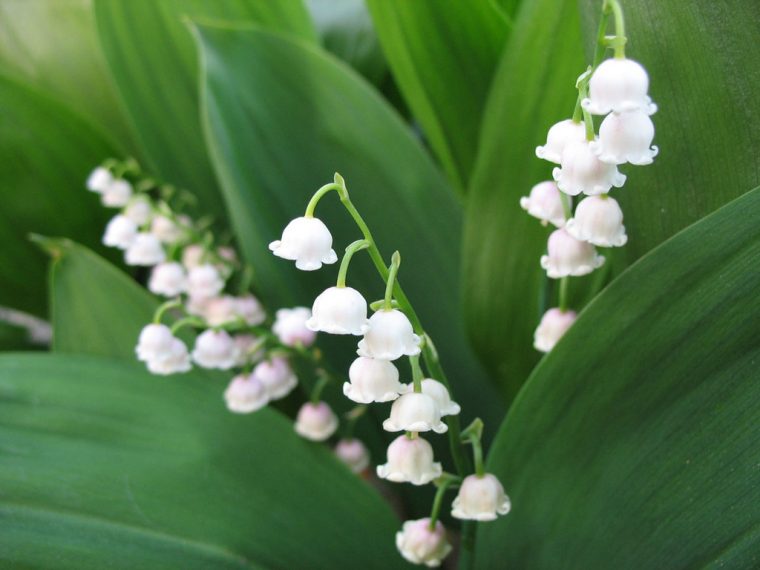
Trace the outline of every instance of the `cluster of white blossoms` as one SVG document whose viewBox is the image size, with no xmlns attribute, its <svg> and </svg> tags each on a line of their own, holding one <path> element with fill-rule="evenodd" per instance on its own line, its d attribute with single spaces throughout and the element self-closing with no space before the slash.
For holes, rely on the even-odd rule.
<svg viewBox="0 0 760 570">
<path fill-rule="evenodd" d="M 288 222 L 280 240 L 274 241 L 269 246 L 274 255 L 294 262 L 298 270 L 311 271 L 338 261 L 329 228 L 313 214 L 321 197 L 332 190 L 336 190 L 365 237 L 348 245 L 341 262 L 336 285 L 328 288 L 316 297 L 305 326 L 314 332 L 361 337 L 357 344 L 357 358 L 351 363 L 343 389 L 344 395 L 359 405 L 391 402 L 388 418 L 382 424 L 386 431 L 400 433 L 387 448 L 387 462 L 376 467 L 377 476 L 388 481 L 415 485 L 436 484 L 440 497 L 449 488 L 459 487 L 459 493 L 452 505 L 451 515 L 461 519 L 487 521 L 509 512 L 510 503 L 499 480 L 494 475 L 484 473 L 480 439 L 482 430 L 480 419 L 460 435 L 458 422 L 447 424 L 446 420 L 459 414 L 461 408 L 452 398 L 438 368 L 437 357 L 396 279 L 400 264 L 400 254 L 394 252 L 391 265 L 386 267 L 367 227 L 350 201 L 343 179 L 336 173 L 335 182 L 321 187 L 308 204 L 305 215 Z M 438 566 L 451 549 L 444 528 L 438 518 L 440 498 L 436 499 L 431 517 L 415 521 L 407 521 L 397 535 L 397 545 L 403 557 L 414 563 Z M 475 457 L 475 473 L 464 478 L 445 473 L 440 462 L 435 461 L 433 447 L 421 434 L 448 432 L 452 424 L 455 428 L 456 447 L 472 443 Z M 370 305 L 359 290 L 345 284 L 350 262 L 355 253 L 367 249 L 386 284 L 385 298 Z M 309 439 L 320 441 L 330 436 L 337 428 L 337 420 L 327 403 L 314 397 L 298 411 L 296 432 Z M 345 462 L 359 470 L 367 467 L 369 460 L 366 450 L 358 440 L 343 440 L 335 451 Z M 397 361 L 405 357 L 409 360 L 412 382 L 401 383 Z M 431 373 L 426 377 L 422 369 L 421 355 Z M 368 317 L 371 307 L 375 311 Z"/>
<path fill-rule="evenodd" d="M 607 14 L 615 13 L 616 35 L 605 39 L 602 47 L 615 47 L 615 56 L 591 68 L 578 79 L 579 98 L 573 118 L 561 121 L 549 128 L 546 145 L 536 148 L 536 155 L 540 158 L 559 165 L 553 169 L 553 180 L 535 184 L 528 196 L 521 199 L 520 205 L 530 215 L 555 228 L 548 238 L 547 253 L 541 257 L 540 264 L 550 279 L 561 279 L 559 307 L 549 309 L 543 316 L 534 336 L 534 345 L 537 350 L 548 353 L 575 321 L 576 313 L 567 308 L 567 278 L 586 275 L 603 265 L 605 259 L 595 248 L 622 247 L 627 241 L 622 209 L 609 192 L 624 185 L 627 177 L 617 169 L 622 164 L 650 165 L 659 150 L 653 144 L 654 126 L 650 117 L 657 109 L 648 94 L 649 81 L 647 72 L 640 63 L 625 58 L 623 48 L 625 41 L 621 8 L 615 0 L 605 0 L 601 25 L 602 36 L 606 27 Z M 604 116 L 596 135 L 593 115 Z M 574 207 L 573 197 L 581 195 L 583 199 Z"/>
</svg>

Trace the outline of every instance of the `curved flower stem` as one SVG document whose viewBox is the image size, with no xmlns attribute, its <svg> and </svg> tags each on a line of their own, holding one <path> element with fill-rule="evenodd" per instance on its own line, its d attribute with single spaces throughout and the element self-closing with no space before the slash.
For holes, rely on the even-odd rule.
<svg viewBox="0 0 760 570">
<path fill-rule="evenodd" d="M 606 13 L 612 12 L 614 17 L 615 33 L 614 44 L 614 57 L 620 59 L 625 58 L 625 44 L 627 40 L 625 33 L 625 28 L 623 12 L 618 0 L 605 0 L 603 6 L 603 15 Z"/>
<path fill-rule="evenodd" d="M 368 407 L 362 404 L 356 406 L 346 413 L 344 415 L 345 420 L 343 430 L 343 437 L 346 439 L 352 439 L 354 428 L 357 422 L 366 412 Z"/>
<path fill-rule="evenodd" d="M 414 393 L 422 393 L 422 385 L 423 373 L 419 361 L 419 354 L 414 356 L 409 356 L 409 359 L 412 371 Z"/>
<path fill-rule="evenodd" d="M 393 289 L 401 262 L 400 253 L 396 250 L 392 256 L 392 261 L 388 271 L 388 276 L 386 280 L 386 285 L 383 309 L 389 312 L 393 307 L 392 303 L 393 301 Z"/>
<path fill-rule="evenodd" d="M 468 442 L 472 445 L 475 468 L 475 472 L 478 477 L 482 477 L 485 473 L 481 440 L 484 424 L 480 418 L 476 418 L 461 434 L 462 442 Z"/>
<path fill-rule="evenodd" d="M 568 302 L 567 295 L 568 291 L 569 277 L 566 276 L 561 278 L 560 282 L 559 291 L 559 305 L 560 311 L 564 312 L 567 311 L 568 306 Z"/>
<path fill-rule="evenodd" d="M 429 527 L 431 531 L 435 530 L 436 525 L 439 515 L 443 497 L 445 493 L 451 486 L 460 482 L 462 478 L 446 473 L 445 473 L 435 481 L 437 489 L 431 511 Z"/>
<path fill-rule="evenodd" d="M 339 269 L 336 286 L 339 288 L 345 288 L 346 277 L 351 258 L 356 252 L 369 247 L 368 241 L 363 239 L 361 240 L 356 240 L 347 246 Z"/>
<path fill-rule="evenodd" d="M 327 372 L 321 369 L 318 369 L 317 373 L 319 377 L 312 390 L 310 395 L 310 399 L 312 404 L 318 404 L 320 400 L 322 392 L 327 385 L 330 381 L 330 378 Z"/>
<path fill-rule="evenodd" d="M 186 326 L 201 327 L 205 326 L 205 321 L 197 317 L 193 316 L 189 316 L 184 318 L 177 321 L 172 325 L 171 330 L 172 335 L 176 334 L 180 329 Z"/>
<path fill-rule="evenodd" d="M 163 317 L 166 312 L 171 309 L 181 306 L 182 300 L 178 297 L 179 298 L 172 299 L 161 304 L 156 310 L 154 314 L 153 320 L 153 324 L 160 324 Z"/>
</svg>

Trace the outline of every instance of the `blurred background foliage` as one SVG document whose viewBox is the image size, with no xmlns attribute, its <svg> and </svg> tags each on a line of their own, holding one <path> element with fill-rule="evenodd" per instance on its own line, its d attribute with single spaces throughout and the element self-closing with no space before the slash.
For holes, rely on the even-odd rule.
<svg viewBox="0 0 760 570">
<path fill-rule="evenodd" d="M 576 94 L 572 86 L 591 55 L 600 4 L 594 0 L 141 0 L 0 0 L 0 238 L 0 305 L 49 320 L 53 330 L 52 354 L 5 354 L 0 357 L 1 444 L 0 483 L 0 559 L 20 567 L 125 568 L 337 568 L 348 556 L 362 567 L 404 567 L 392 544 L 398 523 L 389 506 L 320 448 L 296 440 L 279 410 L 230 418 L 219 401 L 225 378 L 195 373 L 171 380 L 151 378 L 130 361 L 135 336 L 156 303 L 136 284 L 134 272 L 99 244 L 108 213 L 84 187 L 85 176 L 104 158 L 133 156 L 155 176 L 193 192 L 195 214 L 213 214 L 218 228 L 230 228 L 244 257 L 256 267 L 257 287 L 268 306 L 307 305 L 332 278 L 326 272 L 305 277 L 269 255 L 266 246 L 319 185 L 341 171 L 386 255 L 399 248 L 404 258 L 400 277 L 437 345 L 467 422 L 478 414 L 487 421 L 487 439 L 497 437 L 488 463 L 505 481 L 515 512 L 479 533 L 477 555 L 462 566 L 544 568 L 647 567 L 757 567 L 760 516 L 758 391 L 756 359 L 759 236 L 756 227 L 760 173 L 760 62 L 751 47 L 760 44 L 760 5 L 753 1 L 669 3 L 656 0 L 625 0 L 630 55 L 650 71 L 660 155 L 649 169 L 630 168 L 628 182 L 617 194 L 625 213 L 629 244 L 613 254 L 606 271 L 572 282 L 573 306 L 585 309 L 571 334 L 539 366 L 531 335 L 554 290 L 537 263 L 549 232 L 521 211 L 518 198 L 551 173 L 533 154 L 551 124 L 570 115 Z M 357 236 L 338 208 L 326 201 L 319 207 L 341 248 Z M 0 326 L 2 351 L 39 349 L 16 323 Z M 372 296 L 382 293 L 370 264 L 358 257 L 349 280 Z M 364 433 L 378 462 L 387 439 L 375 417 Z M 408 517 L 424 515 L 428 505 L 403 492 L 393 503 Z M 328 342 L 329 351 L 343 368 L 352 354 L 347 343 Z M 30 232 L 72 240 L 29 240 Z M 261 470 L 261 455 L 280 458 Z"/>
</svg>

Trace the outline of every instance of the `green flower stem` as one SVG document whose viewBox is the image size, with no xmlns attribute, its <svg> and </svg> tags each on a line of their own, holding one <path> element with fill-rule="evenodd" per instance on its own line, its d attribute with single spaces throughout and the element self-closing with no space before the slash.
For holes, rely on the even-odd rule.
<svg viewBox="0 0 760 570">
<path fill-rule="evenodd" d="M 174 336 L 180 329 L 186 326 L 201 327 L 205 326 L 205 321 L 197 317 L 191 316 L 179 320 L 173 324 L 171 328 L 171 332 Z"/>
<path fill-rule="evenodd" d="M 326 371 L 319 369 L 317 373 L 319 377 L 313 388 L 311 392 L 310 399 L 312 404 L 318 404 L 320 401 L 322 392 L 327 385 L 330 381 L 330 378 Z"/>
<path fill-rule="evenodd" d="M 603 14 L 606 13 L 612 12 L 614 17 L 615 33 L 614 54 L 616 58 L 620 59 L 625 58 L 625 46 L 626 40 L 624 18 L 622 8 L 618 0 L 605 0 L 603 7 Z"/>
<path fill-rule="evenodd" d="M 482 433 L 484 424 L 480 418 L 476 418 L 461 434 L 462 442 L 469 442 L 473 448 L 473 455 L 475 467 L 475 472 L 478 477 L 482 477 L 485 473 L 481 440 L 482 438 Z"/>
<path fill-rule="evenodd" d="M 392 256 L 391 264 L 388 271 L 388 275 L 386 279 L 386 285 L 383 310 L 390 311 L 393 307 L 392 303 L 393 301 L 393 289 L 401 262 L 400 253 L 396 250 Z"/>
<path fill-rule="evenodd" d="M 312 197 L 307 205 L 304 217 L 310 218 L 313 217 L 314 211 L 321 198 L 329 192 L 334 190 L 340 193 L 344 186 L 342 186 L 338 180 L 338 176 L 337 173 L 335 182 L 327 184 L 318 189 Z"/>
<path fill-rule="evenodd" d="M 336 286 L 339 288 L 345 288 L 346 277 L 351 258 L 356 252 L 369 247 L 367 240 L 362 239 L 353 242 L 347 246 L 339 269 Z"/>
<path fill-rule="evenodd" d="M 163 317 L 165 313 L 169 310 L 173 308 L 179 307 L 182 303 L 181 298 L 176 298 L 165 302 L 159 306 L 156 310 L 154 314 L 153 320 L 153 324 L 160 324 Z"/>
<path fill-rule="evenodd" d="M 348 412 L 344 414 L 345 421 L 343 425 L 343 437 L 350 440 L 353 436 L 354 429 L 357 422 L 366 412 L 369 406 L 364 405 L 357 405 Z"/>
<path fill-rule="evenodd" d="M 438 520 L 444 494 L 451 486 L 460 482 L 461 480 L 459 477 L 445 473 L 435 481 L 437 489 L 431 511 L 429 527 L 430 531 L 434 531 Z"/>
<path fill-rule="evenodd" d="M 564 215 L 566 220 L 569 220 L 572 216 L 573 198 L 563 192 L 560 192 L 560 196 Z"/>
<path fill-rule="evenodd" d="M 569 277 L 565 276 L 560 279 L 559 294 L 559 307 L 562 312 L 567 311 L 568 305 L 568 289 Z"/>
<path fill-rule="evenodd" d="M 419 355 L 415 355 L 413 356 L 409 356 L 409 359 L 412 371 L 414 393 L 422 393 L 422 385 L 423 373 L 419 361 Z"/>
</svg>

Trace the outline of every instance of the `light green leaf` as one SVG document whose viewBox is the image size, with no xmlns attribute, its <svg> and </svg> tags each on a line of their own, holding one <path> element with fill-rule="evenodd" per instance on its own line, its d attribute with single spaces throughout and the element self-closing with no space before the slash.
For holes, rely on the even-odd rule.
<svg viewBox="0 0 760 570">
<path fill-rule="evenodd" d="M 46 314 L 45 256 L 27 239 L 30 232 L 65 235 L 92 246 L 97 246 L 110 213 L 99 204 L 98 196 L 85 190 L 85 181 L 92 168 L 115 151 L 103 135 L 62 104 L 41 94 L 35 89 L 17 80 L 0 75 L 0 160 L 0 185 L 3 189 L 3 205 L 0 211 L 0 294 L 2 304 L 39 315 Z"/>
<path fill-rule="evenodd" d="M 337 461 L 326 446 L 310 443 L 296 436 L 289 420 L 269 408 L 245 417 L 227 413 L 220 396 L 224 386 L 197 374 L 159 379 L 143 371 L 138 363 L 82 356 L 34 356 L 0 355 L 0 439 L 3 443 L 3 460 L 0 464 L 0 522 L 0 565 L 17 568 L 125 569 L 204 568 L 292 568 L 331 569 L 352 565 L 378 569 L 406 567 L 394 546 L 394 533 L 401 524 L 376 492 Z"/>
<path fill-rule="evenodd" d="M 384 51 L 400 89 L 454 186 L 464 192 L 475 160 L 483 108 L 494 71 L 505 43 L 508 26 L 494 5 L 489 0 L 420 0 L 413 2 L 402 0 L 369 0 L 368 4 Z"/>
<path fill-rule="evenodd" d="M 309 305 L 321 290 L 335 281 L 336 267 L 308 274 L 271 254 L 266 245 L 279 237 L 288 220 L 302 215 L 310 197 L 319 186 L 331 181 L 336 170 L 345 176 L 353 200 L 366 219 L 386 259 L 397 248 L 402 254 L 401 281 L 436 343 L 458 397 L 463 398 L 468 413 L 498 418 L 500 406 L 491 394 L 466 342 L 460 317 L 458 275 L 461 210 L 445 181 L 404 124 L 370 86 L 348 68 L 318 48 L 260 29 L 247 30 L 200 26 L 198 36 L 204 64 L 204 108 L 209 146 L 243 254 L 255 266 L 261 291 L 272 306 Z M 317 214 L 327 222 L 335 238 L 334 246 L 338 251 L 362 235 L 332 194 L 321 201 Z M 382 297 L 382 282 L 367 258 L 359 254 L 352 263 L 348 282 L 373 300 Z M 336 339 L 346 357 L 355 355 L 355 339 Z"/>
<path fill-rule="evenodd" d="M 758 371 L 760 322 L 760 272 L 756 269 L 760 253 L 760 189 L 754 190 L 662 244 L 620 276 L 583 311 L 575 325 L 536 369 L 516 400 L 491 450 L 487 468 L 501 478 L 513 500 L 513 511 L 500 521 L 480 526 L 476 559 L 478 568 L 652 568 L 757 567 L 760 519 L 760 375 Z"/>
<path fill-rule="evenodd" d="M 299 0 L 282 0 L 275 2 L 248 0 L 167 0 L 132 2 L 113 0 L 94 0 L 99 37 L 112 75 L 147 156 L 150 169 L 169 182 L 192 191 L 198 196 L 203 213 L 223 214 L 223 205 L 219 202 L 216 181 L 207 157 L 199 122 L 197 84 L 197 64 L 193 43 L 186 25 L 187 18 L 198 18 L 257 22 L 264 27 L 294 34 L 304 38 L 313 38 L 313 33 L 307 12 Z"/>
</svg>

